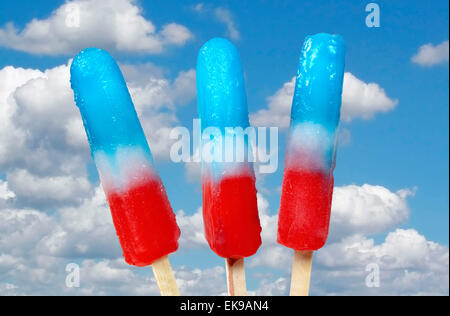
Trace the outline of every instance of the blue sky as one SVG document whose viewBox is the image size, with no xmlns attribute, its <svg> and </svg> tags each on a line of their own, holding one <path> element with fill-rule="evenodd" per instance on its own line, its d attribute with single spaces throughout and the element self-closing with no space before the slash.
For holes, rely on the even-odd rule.
<svg viewBox="0 0 450 316">
<path fill-rule="evenodd" d="M 197 117 L 194 74 L 197 52 L 205 41 L 216 36 L 228 38 L 238 47 L 244 68 L 251 121 L 277 126 L 271 117 L 289 115 L 289 84 L 296 72 L 300 49 L 305 36 L 320 32 L 341 33 L 347 45 L 346 68 L 347 74 L 343 100 L 346 112 L 335 172 L 336 198 L 330 241 L 313 265 L 313 294 L 448 294 L 449 178 L 448 1 L 375 1 L 380 7 L 380 28 L 368 28 L 365 24 L 367 1 L 264 1 L 154 1 L 110 0 L 111 13 L 100 12 L 98 2 L 89 0 L 81 6 L 81 29 L 54 27 L 65 1 L 30 1 L 0 2 L 0 69 L 12 86 L 0 81 L 0 99 L 5 129 L 0 137 L 0 209 L 11 218 L 33 209 L 33 216 L 53 227 L 39 229 L 40 239 L 21 241 L 18 245 L 37 249 L 29 255 L 2 246 L 8 239 L 0 232 L 0 293 L 53 293 L 64 276 L 64 263 L 75 260 L 87 269 L 107 269 L 118 272 L 117 284 L 123 284 L 125 279 L 140 285 L 147 272 L 123 266 L 117 245 L 106 250 L 95 244 L 95 238 L 116 243 L 108 220 L 99 210 L 85 227 L 83 242 L 76 239 L 77 232 L 67 221 L 89 213 L 98 179 L 87 148 L 76 121 L 77 115 L 64 82 L 68 60 L 87 45 L 108 49 L 120 64 L 128 83 L 174 211 L 183 210 L 185 240 L 171 259 L 180 279 L 187 278 L 183 271 L 199 275 L 198 283 L 206 281 L 221 284 L 223 260 L 212 253 L 195 233 L 199 223 L 195 215 L 201 204 L 201 190 L 196 166 L 172 163 L 168 158 L 170 143 L 164 130 L 176 126 L 185 126 L 192 130 L 192 119 Z M 291 253 L 277 246 L 271 236 L 280 198 L 286 128 L 280 124 L 279 168 L 274 174 L 258 175 L 259 200 L 265 213 L 267 247 L 261 250 L 247 268 L 249 290 L 259 294 L 286 294 L 290 267 L 275 268 L 268 256 L 289 262 Z M 52 262 L 55 271 L 49 278 L 55 282 L 45 285 L 17 277 L 17 267 L 28 255 L 46 272 L 43 261 Z M 132 19 L 140 23 L 128 38 L 112 27 L 98 32 L 98 19 L 110 24 L 125 8 L 130 9 Z M 99 294 L 120 293 L 86 273 L 87 286 L 79 289 L 65 289 L 67 294 Z M 369 289 L 364 286 L 365 266 L 370 260 L 380 263 L 384 287 Z M 155 39 L 163 47 L 161 51 L 150 45 L 138 50 L 136 46 L 143 42 L 139 36 Z M 181 288 L 186 293 L 217 294 L 203 285 Z M 31 24 L 28 35 L 21 31 L 35 18 L 50 27 L 43 31 Z M 76 194 L 63 194 L 58 186 L 69 183 L 76 187 Z M 422 285 L 415 293 L 407 286 L 414 275 Z M 48 108 L 61 120 L 61 125 L 48 123 Z M 169 22 L 181 26 L 168 35 L 162 31 Z M 154 24 L 155 32 L 142 31 L 146 21 Z M 385 263 L 381 258 L 398 255 L 395 264 Z M 439 268 L 417 263 L 421 261 L 442 263 Z M 20 239 L 31 229 L 23 223 Z M 40 184 L 42 190 L 30 190 L 30 183 Z M 348 251 L 350 243 L 359 247 L 357 252 Z M 12 31 L 5 25 L 12 21 L 17 31 Z M 94 225 L 101 225 L 104 235 L 93 229 Z M 402 249 L 415 249 L 419 250 L 403 255 Z M 338 270 L 335 277 L 321 278 L 319 274 L 331 275 Z M 58 132 L 67 131 L 67 137 L 56 137 Z M 332 257 L 358 262 L 352 265 Z M 74 250 L 82 242 L 87 250 Z M 349 273 L 351 269 L 360 271 L 357 277 Z M 42 83 L 32 81 L 37 77 L 45 77 Z M 49 53 L 45 47 L 55 48 L 56 53 Z M 10 261 L 2 266 L 2 255 Z M 370 253 L 373 259 L 367 259 L 362 253 Z M 152 287 L 140 293 L 153 293 Z M 60 89 L 53 97 L 51 89 Z M 447 279 L 447 286 L 438 282 Z M 43 157 L 46 162 L 31 157 Z M 364 243 L 373 239 L 374 245 Z"/>
</svg>

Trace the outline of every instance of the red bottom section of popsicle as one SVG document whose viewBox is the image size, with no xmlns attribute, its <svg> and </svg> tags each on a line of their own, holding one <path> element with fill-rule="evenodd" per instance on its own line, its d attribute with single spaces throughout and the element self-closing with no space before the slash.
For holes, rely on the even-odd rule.
<svg viewBox="0 0 450 316">
<path fill-rule="evenodd" d="M 176 219 L 168 200 L 164 187 L 159 179 L 151 179 L 132 187 L 124 192 L 108 192 L 107 196 L 110 207 L 115 228 L 124 253 L 125 261 L 129 264 L 137 266 L 146 266 L 152 264 L 156 259 L 173 252 L 177 250 L 180 231 L 176 223 Z"/>
<path fill-rule="evenodd" d="M 300 171 L 291 169 L 286 169 L 284 174 L 278 224 L 278 242 L 283 245 L 298 251 L 313 250 L 318 250 L 325 244 L 328 234 L 333 186 L 333 175 L 320 172 Z"/>
<path fill-rule="evenodd" d="M 261 228 L 258 214 L 255 183 L 255 179 L 250 175 L 239 175 L 226 177 L 218 181 L 213 181 L 210 179 L 203 179 L 203 214 L 206 238 L 212 250 L 221 257 L 237 259 L 253 255 L 257 251 L 261 244 Z"/>
</svg>

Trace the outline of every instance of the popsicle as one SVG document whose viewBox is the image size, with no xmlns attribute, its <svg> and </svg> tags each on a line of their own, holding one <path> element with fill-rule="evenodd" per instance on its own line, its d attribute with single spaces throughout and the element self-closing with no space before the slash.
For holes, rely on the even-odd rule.
<svg viewBox="0 0 450 316">
<path fill-rule="evenodd" d="M 291 295 L 307 295 L 309 291 L 309 276 L 313 251 L 317 250 L 324 246 L 328 234 L 333 187 L 333 172 L 335 165 L 336 144 L 337 140 L 336 131 L 339 124 L 343 83 L 345 48 L 344 42 L 341 36 L 322 33 L 307 37 L 303 45 L 297 75 L 291 113 L 291 120 L 287 146 L 278 224 L 278 243 L 295 250 L 294 261 L 291 284 Z"/>
<path fill-rule="evenodd" d="M 162 295 L 179 295 L 178 289 L 168 260 L 167 255 L 177 250 L 180 233 L 177 223 L 162 182 L 154 166 L 152 155 L 124 79 L 118 65 L 108 52 L 95 48 L 89 48 L 80 52 L 73 60 L 70 71 L 72 87 L 76 104 L 80 111 L 94 161 L 97 167 L 110 208 L 114 225 L 127 263 L 139 267 L 152 265 Z"/>
<path fill-rule="evenodd" d="M 243 73 L 239 54 L 235 46 L 227 40 L 220 38 L 213 38 L 204 44 L 199 52 L 197 62 L 197 95 L 199 116 L 201 120 L 202 140 L 202 169 L 203 215 L 206 238 L 212 250 L 218 255 L 226 259 L 228 290 L 230 295 L 246 295 L 244 267 L 244 258 L 255 254 L 261 244 L 261 228 L 258 214 L 254 172 L 250 157 L 252 153 L 247 138 L 241 136 L 240 140 L 244 147 L 238 147 L 238 141 L 226 145 L 226 138 L 234 135 L 238 138 L 230 129 L 239 128 L 245 130 L 249 125 L 248 111 Z M 205 159 L 205 153 L 220 152 L 223 148 L 222 155 L 214 156 L 214 159 Z M 236 153 L 234 159 L 227 160 L 225 156 L 231 153 Z M 206 131 L 217 128 L 215 135 L 211 136 Z M 242 154 L 243 160 L 238 159 L 238 152 Z"/>
</svg>

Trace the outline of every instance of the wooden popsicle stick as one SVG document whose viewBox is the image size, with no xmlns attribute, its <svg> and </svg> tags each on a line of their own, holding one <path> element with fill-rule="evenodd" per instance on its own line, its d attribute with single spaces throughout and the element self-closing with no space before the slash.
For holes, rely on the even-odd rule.
<svg viewBox="0 0 450 316">
<path fill-rule="evenodd" d="M 162 296 L 181 296 L 175 279 L 174 274 L 171 268 L 169 260 L 167 256 L 164 256 L 153 262 L 152 267 L 160 292 Z"/>
<path fill-rule="evenodd" d="M 227 280 L 228 292 L 229 296 L 246 296 L 246 284 L 245 277 L 244 258 L 236 259 L 226 258 L 226 276 Z"/>
<path fill-rule="evenodd" d="M 310 279 L 313 251 L 295 251 L 293 264 L 292 271 L 290 292 L 290 296 L 309 296 Z"/>
</svg>

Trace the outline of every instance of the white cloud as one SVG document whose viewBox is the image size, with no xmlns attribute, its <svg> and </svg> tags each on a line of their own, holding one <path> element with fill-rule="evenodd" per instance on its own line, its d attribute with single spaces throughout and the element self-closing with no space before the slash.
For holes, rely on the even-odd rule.
<svg viewBox="0 0 450 316">
<path fill-rule="evenodd" d="M 195 70 L 191 69 L 186 71 L 181 71 L 178 75 L 172 82 L 166 78 L 160 77 L 159 70 L 154 73 L 146 71 L 154 66 L 146 64 L 144 65 L 126 65 L 124 69 L 124 74 L 127 79 L 127 73 L 131 73 L 133 79 L 128 84 L 130 91 L 153 155 L 157 159 L 168 159 L 170 155 L 170 147 L 174 140 L 169 137 L 171 129 L 179 122 L 176 116 L 176 107 L 187 104 L 194 99 L 196 95 L 195 78 Z"/>
<path fill-rule="evenodd" d="M 0 228 L 2 232 L 0 236 L 0 294 L 27 295 L 159 295 L 159 291 L 153 275 L 151 267 L 138 268 L 127 265 L 122 257 L 109 213 L 100 188 L 96 197 L 79 208 L 66 208 L 53 217 L 34 210 L 2 209 L 0 213 Z M 219 266 L 203 269 L 174 266 L 174 272 L 181 293 L 185 295 L 222 295 L 226 293 L 225 270 Z M 65 270 L 66 264 L 76 261 L 80 266 L 80 288 L 67 288 L 64 283 L 67 274 Z"/>
<path fill-rule="evenodd" d="M 72 294 L 95 295 L 160 295 L 156 282 L 150 267 L 141 269 L 130 267 L 120 260 L 103 260 L 99 262 L 92 260 L 84 260 L 82 264 L 80 272 L 82 277 L 79 289 L 71 290 Z M 225 268 L 218 266 L 206 269 L 190 268 L 182 266 L 174 269 L 176 281 L 182 295 L 223 295 L 226 293 Z"/>
<path fill-rule="evenodd" d="M 8 186 L 8 182 L 1 180 L 0 181 L 0 199 L 6 200 L 14 198 L 16 196 L 14 192 L 10 190 Z"/>
<path fill-rule="evenodd" d="M 8 66 L 0 70 L 0 107 L 3 113 L 0 117 L 0 167 L 6 174 L 10 188 L 15 191 L 17 204 L 51 208 L 56 205 L 71 204 L 77 201 L 90 192 L 91 187 L 86 175 L 86 163 L 90 160 L 89 151 L 86 140 L 81 141 L 85 135 L 82 127 L 75 124 L 81 124 L 78 111 L 74 105 L 73 96 L 69 83 L 69 68 L 66 64 L 43 71 L 28 69 L 16 68 Z"/>
<path fill-rule="evenodd" d="M 6 283 L 0 283 L 0 294 L 1 292 L 3 296 L 17 296 L 18 294 L 16 291 L 17 288 L 18 287 L 13 284 L 5 282 Z"/>
<path fill-rule="evenodd" d="M 186 215 L 183 210 L 178 211 L 176 215 L 177 223 L 182 231 L 180 241 L 180 250 L 185 250 L 195 248 L 204 248 L 208 247 L 204 233 L 203 216 L 201 207 L 193 215 Z"/>
<path fill-rule="evenodd" d="M 379 85 L 375 83 L 366 83 L 359 79 L 347 71 L 344 75 L 341 115 L 341 119 L 346 122 L 359 118 L 365 119 L 369 119 L 374 117 L 376 113 L 382 113 L 390 111 L 394 109 L 399 101 L 390 99 Z M 281 128 L 289 128 L 291 107 L 295 85 L 295 76 L 288 82 L 284 83 L 282 87 L 272 96 L 268 97 L 268 108 L 259 110 L 259 111 L 250 115 L 250 120 L 253 126 L 277 126 Z"/>
<path fill-rule="evenodd" d="M 15 90 L 33 78 L 42 77 L 43 73 L 38 70 L 32 70 L 20 68 L 15 68 L 11 66 L 8 66 L 0 70 L 0 150 L 0 166 L 2 166 L 10 160 L 11 152 L 13 152 L 20 146 L 23 141 L 24 136 L 24 132 L 16 129 L 12 122 L 12 116 L 15 114 L 17 107 L 13 94 Z"/>
<path fill-rule="evenodd" d="M 96 268 L 97 258 L 107 258 L 108 266 L 123 272 L 116 262 L 122 262 L 124 268 L 133 271 L 131 285 L 123 284 L 117 288 L 94 279 L 76 294 L 159 294 L 155 282 L 138 274 L 123 262 L 122 254 L 103 191 L 88 180 L 86 166 L 91 160 L 85 133 L 78 110 L 75 105 L 69 81 L 69 65 L 62 65 L 44 71 L 8 66 L 0 70 L 0 166 L 6 177 L 6 181 L 0 179 L 0 257 L 0 289 L 2 293 L 21 294 L 74 294 L 64 283 L 66 273 L 64 269 L 69 260 L 79 262 L 89 268 Z M 177 107 L 191 101 L 195 96 L 195 70 L 182 71 L 172 80 L 166 79 L 164 70 L 150 64 L 137 65 L 121 65 L 135 101 L 137 111 L 149 139 L 154 157 L 167 157 L 169 152 L 166 140 L 171 127 L 178 121 L 176 115 Z M 104 282 L 113 284 L 110 277 Z M 113 273 L 105 267 L 107 274 Z M 11 279 L 15 282 L 4 282 Z"/>
<path fill-rule="evenodd" d="M 263 275 L 259 278 L 261 279 L 257 290 L 247 294 L 253 294 L 257 296 L 284 296 L 288 295 L 288 291 L 290 286 L 290 280 L 283 277 L 275 278 L 271 275 Z"/>
<path fill-rule="evenodd" d="M 448 64 L 449 60 L 449 42 L 450 41 L 446 40 L 441 43 L 437 45 L 434 45 L 430 43 L 424 45 L 420 47 L 418 52 L 411 58 L 412 62 L 418 64 L 422 66 L 428 67 L 440 64 L 444 64 L 444 63 Z"/>
<path fill-rule="evenodd" d="M 9 185 L 15 193 L 21 204 L 32 205 L 44 205 L 48 208 L 58 206 L 59 203 L 68 204 L 78 203 L 84 197 L 90 194 L 92 190 L 92 185 L 85 177 L 65 176 L 36 176 L 23 169 L 19 169 L 7 173 L 7 178 Z"/>
<path fill-rule="evenodd" d="M 0 208 L 0 291 L 4 294 L 135 295 L 160 295 L 150 268 L 137 268 L 126 265 L 122 257 L 104 195 L 99 186 L 94 196 L 84 201 L 81 206 L 60 208 L 54 216 L 30 209 Z M 397 294 L 436 294 L 445 295 L 448 291 L 448 248 L 428 240 L 414 229 L 396 229 L 388 234 L 383 242 L 378 243 L 357 232 L 361 227 L 358 220 L 348 234 L 336 241 L 328 244 L 314 255 L 312 282 L 312 294 L 382 295 Z M 258 204 L 261 216 L 263 247 L 255 256 L 246 260 L 247 276 L 260 281 L 256 288 L 249 287 L 249 295 L 286 295 L 289 287 L 289 273 L 292 261 L 292 251 L 275 243 L 277 216 L 269 214 L 269 202 L 258 193 Z M 222 265 L 203 269 L 174 266 L 175 275 L 182 295 L 224 295 L 226 291 L 225 272 Z M 377 186 L 342 188 L 347 193 L 338 195 L 348 203 L 341 207 L 351 208 L 360 207 L 364 196 L 369 200 L 365 205 L 372 205 L 394 224 L 394 213 L 403 214 L 401 210 L 392 213 L 385 208 L 404 208 L 402 200 L 409 194 L 406 190 L 394 193 Z M 200 209 L 190 217 L 178 211 L 177 219 L 183 232 L 180 249 L 188 249 L 190 245 L 210 251 L 203 238 L 203 228 Z M 64 281 L 66 276 L 65 266 L 74 260 L 80 264 L 81 288 L 67 288 Z M 368 273 L 365 269 L 368 263 L 379 264 L 381 276 L 381 287 L 368 289 L 363 283 Z M 283 272 L 282 276 L 256 272 L 255 266 L 270 267 Z M 381 201 L 376 201 L 371 195 L 378 195 Z M 375 220 L 375 226 L 387 222 Z M 354 195 L 355 199 L 348 198 L 347 194 Z M 336 211 L 347 215 L 353 213 Z M 382 208 L 379 203 L 387 205 Z M 369 210 L 367 217 L 372 216 Z"/>
<path fill-rule="evenodd" d="M 160 295 L 156 282 L 150 267 L 146 268 L 134 268 L 127 265 L 121 260 L 103 260 L 99 262 L 92 260 L 84 260 L 81 266 L 80 274 L 82 276 L 79 289 L 71 290 L 72 294 L 95 295 Z M 182 266 L 174 269 L 176 281 L 182 295 L 223 295 L 226 293 L 225 268 L 217 266 L 205 269 L 200 269 L 196 268 L 192 269 Z"/>
<path fill-rule="evenodd" d="M 317 253 L 318 263 L 330 267 L 343 267 L 365 265 L 369 263 L 376 262 L 392 269 L 403 268 L 401 269 L 415 268 L 440 267 L 448 258 L 448 249 L 436 243 L 427 240 L 414 229 L 398 229 L 389 233 L 383 243 L 377 245 L 373 239 L 370 239 L 360 234 L 351 235 L 329 245 Z"/>
<path fill-rule="evenodd" d="M 219 7 L 219 8 L 215 9 L 215 14 L 216 18 L 226 26 L 228 35 L 231 39 L 236 40 L 240 39 L 240 33 L 235 24 L 233 17 L 229 9 Z"/>
<path fill-rule="evenodd" d="M 365 184 L 361 186 L 351 185 L 334 188 L 331 215 L 330 232 L 328 240 L 328 244 L 356 234 L 369 234 L 382 233 L 393 227 L 404 222 L 409 217 L 409 210 L 406 199 L 413 193 L 409 190 L 405 189 L 393 192 L 384 187 Z M 258 193 L 258 206 L 262 230 L 262 237 L 263 245 L 256 255 L 251 258 L 251 266 L 267 266 L 280 269 L 290 267 L 293 251 L 278 244 L 276 240 L 277 232 L 278 218 L 277 214 L 272 215 L 269 211 L 269 204 L 266 198 L 260 193 Z"/>
<path fill-rule="evenodd" d="M 384 113 L 393 110 L 399 101 L 390 99 L 386 94 L 383 88 L 381 88 L 377 83 L 366 83 L 356 77 L 352 74 L 347 72 L 344 75 L 341 116 L 342 120 L 348 122 L 356 118 L 369 119 L 374 117 L 376 113 Z"/>
<path fill-rule="evenodd" d="M 274 95 L 267 98 L 268 102 L 268 109 L 262 109 L 255 113 L 250 114 L 250 121 L 253 126 L 263 126 L 267 127 L 272 126 L 276 126 L 281 128 L 285 128 L 289 127 L 290 120 L 290 116 L 291 108 L 295 85 L 295 76 L 291 80 L 283 84 L 283 85 Z"/>
<path fill-rule="evenodd" d="M 373 239 L 368 238 L 365 234 L 380 233 L 392 228 L 405 221 L 410 213 L 405 199 L 413 193 L 409 190 L 392 191 L 380 186 L 367 185 L 335 187 L 331 223 L 332 233 L 325 247 L 316 252 L 314 256 L 311 293 L 318 295 L 393 295 L 397 294 L 406 295 L 434 294 L 445 295 L 448 291 L 448 277 L 449 251 L 447 247 L 428 240 L 414 229 L 396 229 L 388 233 L 384 241 L 378 245 Z M 277 293 L 287 293 L 287 285 L 293 258 L 293 251 L 276 243 L 277 215 L 270 215 L 268 201 L 258 193 L 258 203 L 262 228 L 263 245 L 256 255 L 248 259 L 248 267 L 265 267 L 285 271 L 286 276 L 278 287 L 260 284 L 260 291 L 265 290 L 271 293 L 271 289 L 275 287 Z M 368 274 L 366 265 L 375 262 L 381 269 L 381 288 L 366 288 L 365 279 Z"/>
<path fill-rule="evenodd" d="M 174 23 L 171 23 L 164 26 L 161 32 L 162 37 L 164 38 L 166 43 L 178 46 L 180 46 L 184 45 L 187 41 L 193 37 L 192 33 L 185 26 Z"/>
<path fill-rule="evenodd" d="M 137 110 L 145 115 L 145 111 L 159 110 L 164 107 L 173 110 L 178 106 L 183 105 L 191 101 L 196 96 L 195 75 L 195 70 L 191 69 L 186 71 L 181 71 L 173 82 L 161 76 L 161 71 L 151 64 L 135 65 L 120 65 L 124 72 L 124 76 L 128 79 L 128 74 L 130 74 L 131 80 L 128 80 L 128 86 Z"/>
<path fill-rule="evenodd" d="M 87 181 L 85 166 L 91 159 L 80 117 L 76 109 L 68 82 L 68 65 L 63 65 L 44 71 L 7 67 L 0 70 L 0 168 L 5 172 L 7 180 L 0 180 L 0 294 L 46 294 L 101 295 L 112 294 L 135 295 L 158 295 L 158 289 L 150 269 L 138 269 L 125 264 L 105 198 L 102 189 Z M 406 199 L 411 192 L 407 190 L 393 192 L 377 185 L 336 187 L 332 224 L 333 229 L 329 244 L 316 255 L 313 273 L 313 294 L 357 294 L 364 290 L 365 263 L 378 262 L 382 268 L 382 287 L 377 293 L 423 294 L 448 292 L 448 252 L 448 248 L 428 240 L 414 230 L 394 230 L 379 245 L 365 235 L 390 230 L 406 219 L 409 212 Z M 195 72 L 191 70 L 181 72 L 172 80 L 166 78 L 163 70 L 151 64 L 137 65 L 121 65 L 155 156 L 164 157 L 168 151 L 164 138 L 177 119 L 176 112 L 179 105 L 185 104 L 195 97 Z M 277 216 L 269 212 L 269 204 L 263 195 L 257 194 L 261 218 L 263 246 L 255 256 L 246 260 L 248 276 L 252 277 L 252 267 L 270 267 L 285 275 L 253 276 L 261 280 L 255 289 L 251 289 L 250 294 L 278 295 L 287 293 L 289 280 L 288 273 L 292 260 L 292 251 L 276 243 Z M 221 295 L 226 292 L 223 266 L 202 269 L 174 266 L 175 274 L 182 294 Z M 204 238 L 201 208 L 190 216 L 180 210 L 176 216 L 181 229 L 180 251 L 198 249 L 203 249 L 213 256 Z M 75 261 L 81 265 L 81 289 L 65 288 L 65 264 Z M 45 213 L 37 209 L 48 210 L 49 205 L 58 206 L 53 212 Z M 410 290 L 412 284 L 420 284 L 416 291 Z"/>
<path fill-rule="evenodd" d="M 409 210 L 406 199 L 414 193 L 410 190 L 404 189 L 397 192 L 393 192 L 382 186 L 377 186 L 365 184 L 361 186 L 353 185 L 342 186 L 334 188 L 332 205 L 330 237 L 334 239 L 358 233 L 366 235 L 383 232 L 404 222 L 409 218 Z"/>
<path fill-rule="evenodd" d="M 104 258 L 120 258 L 122 253 L 112 220 L 109 208 L 102 188 L 100 186 L 96 188 L 92 197 L 85 198 L 79 206 L 59 208 L 54 217 L 57 222 L 49 232 L 39 241 L 38 246 L 40 252 L 51 256 L 66 257 L 70 258 L 74 257 L 93 258 L 99 257 Z"/>
<path fill-rule="evenodd" d="M 227 292 L 226 286 L 225 269 L 221 266 L 215 266 L 215 267 L 204 269 L 197 269 L 199 268 L 190 269 L 185 267 L 181 267 L 175 270 L 175 275 L 180 291 L 181 295 L 225 295 Z"/>
<path fill-rule="evenodd" d="M 141 295 L 145 296 L 154 295 L 160 295 L 151 267 L 138 268 L 127 265 L 122 258 L 97 260 L 91 259 L 84 259 L 79 261 L 80 273 L 80 287 L 68 288 L 65 284 L 65 279 L 67 275 L 65 268 L 67 264 L 72 263 L 69 259 L 44 256 L 33 254 L 35 256 L 28 259 L 14 257 L 9 255 L 0 255 L 0 292 L 4 295 L 125 295 Z M 204 269 L 192 268 L 182 266 L 173 268 L 176 280 L 182 295 L 226 295 L 225 268 L 218 266 Z M 4 278 L 13 280 L 4 283 Z"/>
<path fill-rule="evenodd" d="M 343 295 L 347 294 L 372 295 L 448 295 L 449 270 L 449 248 L 430 241 L 413 229 L 397 229 L 388 234 L 384 242 L 378 245 L 373 240 L 360 235 L 355 235 L 345 238 L 339 242 L 331 244 L 317 252 L 315 262 L 317 269 L 312 278 L 316 277 L 314 287 L 318 294 L 327 290 L 328 294 L 338 294 Z M 369 288 L 365 286 L 365 278 L 370 273 L 366 271 L 367 264 L 376 264 L 380 270 L 380 288 Z M 329 289 L 320 288 L 318 283 L 328 280 L 329 284 Z M 344 287 L 343 283 L 349 285 Z"/>
<path fill-rule="evenodd" d="M 278 214 L 272 215 L 269 211 L 269 202 L 259 191 L 257 194 L 257 199 L 260 221 L 262 229 L 261 235 L 262 245 L 256 254 L 248 260 L 248 267 L 264 266 L 279 269 L 287 269 L 291 265 L 292 259 L 291 260 L 292 251 L 289 249 L 278 244 L 276 240 L 277 236 L 278 218 Z"/>
<path fill-rule="evenodd" d="M 161 53 L 167 46 L 182 46 L 193 36 L 189 29 L 182 25 L 174 23 L 165 24 L 159 32 L 153 23 L 144 17 L 142 10 L 134 0 L 73 0 L 65 3 L 51 13 L 50 17 L 43 19 L 34 19 L 27 23 L 21 31 L 11 21 L 0 29 L 0 46 L 8 47 L 17 50 L 35 54 L 52 55 L 71 55 L 86 47 L 94 46 L 117 51 L 151 53 Z"/>
<path fill-rule="evenodd" d="M 87 151 L 88 144 L 81 117 L 72 117 L 68 119 L 66 124 L 64 132 L 65 136 L 65 140 L 67 144 L 71 147 L 75 148 L 79 148 L 81 150 Z"/>
<path fill-rule="evenodd" d="M 80 123 L 78 111 L 74 105 L 73 94 L 70 88 L 69 77 L 69 68 L 66 64 L 43 71 L 28 69 L 16 68 L 8 66 L 0 70 L 0 106 L 4 112 L 0 117 L 0 166 L 5 170 L 19 168 L 26 169 L 31 173 L 42 175 L 51 175 L 70 174 L 78 176 L 85 175 L 84 163 L 90 158 L 86 140 L 82 146 L 79 141 L 67 142 L 77 133 L 81 133 L 80 128 L 76 129 L 73 127 L 76 122 Z M 70 122 L 71 128 L 67 128 Z"/>
<path fill-rule="evenodd" d="M 87 179 L 86 164 L 90 162 L 89 148 L 79 112 L 74 102 L 69 80 L 69 65 L 63 65 L 42 71 L 8 66 L 0 70 L 0 168 L 5 171 L 11 187 L 18 197 L 18 202 L 36 207 L 51 207 L 57 205 L 72 204 L 91 194 L 91 188 Z M 126 79 L 130 73 L 129 87 L 155 159 L 168 159 L 170 151 L 169 145 L 172 141 L 169 137 L 170 130 L 178 121 L 176 115 L 177 107 L 191 101 L 195 96 L 195 70 L 181 71 L 174 80 L 165 79 L 163 70 L 150 64 L 141 65 L 122 65 Z"/>
<path fill-rule="evenodd" d="M 241 36 L 240 37 L 240 32 L 237 27 L 232 13 L 229 9 L 222 7 L 214 7 L 214 6 L 202 3 L 198 3 L 190 7 L 194 11 L 199 14 L 206 14 L 206 13 L 210 15 L 226 27 L 227 35 L 230 39 L 235 40 L 239 40 Z"/>
<path fill-rule="evenodd" d="M 45 236 L 54 224 L 53 219 L 44 213 L 31 209 L 21 209 L 3 208 L 0 212 L 0 253 L 7 254 L 16 257 L 24 256 L 35 248 L 36 242 Z"/>
</svg>

